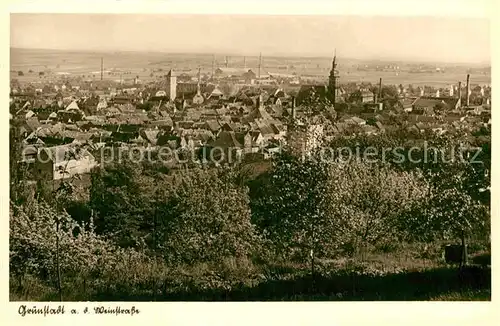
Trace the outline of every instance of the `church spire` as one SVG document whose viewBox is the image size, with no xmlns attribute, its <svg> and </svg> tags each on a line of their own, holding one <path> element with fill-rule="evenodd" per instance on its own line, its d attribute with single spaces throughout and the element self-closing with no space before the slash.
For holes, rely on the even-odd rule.
<svg viewBox="0 0 500 326">
<path fill-rule="evenodd" d="M 336 58 L 336 49 L 335 47 L 332 63 L 332 67 L 331 74 L 334 73 L 337 67 Z"/>
<path fill-rule="evenodd" d="M 329 81 L 329 90 L 330 92 L 333 105 L 335 106 L 336 101 L 337 85 L 338 72 L 337 71 L 336 53 L 336 49 L 335 48 L 332 63 L 332 67 L 330 72 Z"/>
</svg>

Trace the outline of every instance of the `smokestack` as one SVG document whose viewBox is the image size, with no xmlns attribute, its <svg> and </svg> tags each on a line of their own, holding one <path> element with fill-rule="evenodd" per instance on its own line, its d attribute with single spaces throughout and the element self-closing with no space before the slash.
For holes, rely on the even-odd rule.
<svg viewBox="0 0 500 326">
<path fill-rule="evenodd" d="M 292 108 L 291 107 L 292 111 L 291 109 L 292 113 L 292 120 L 295 120 L 295 112 L 296 100 L 295 96 L 292 96 L 292 102 L 291 104 Z"/>
<path fill-rule="evenodd" d="M 260 78 L 261 74 L 261 67 L 262 57 L 260 52 L 259 57 L 258 72 L 258 78 Z"/>
<path fill-rule="evenodd" d="M 246 58 L 244 55 L 243 62 L 244 69 L 246 69 Z"/>
<path fill-rule="evenodd" d="M 470 96 L 470 74 L 467 74 L 466 87 L 466 105 L 469 106 L 470 102 L 469 104 Z"/>
<path fill-rule="evenodd" d="M 101 57 L 101 82 L 103 79 L 103 57 Z"/>
<path fill-rule="evenodd" d="M 378 97 L 378 101 L 381 101 L 382 89 L 382 78 L 380 78 L 379 81 L 379 86 Z"/>
<path fill-rule="evenodd" d="M 214 73 L 215 57 L 215 55 L 214 53 L 212 60 L 212 64 L 211 75 L 213 79 Z"/>
<path fill-rule="evenodd" d="M 461 100 L 462 96 L 462 89 L 461 84 L 462 84 L 460 80 L 458 83 L 458 97 L 460 106 L 462 106 Z"/>
<path fill-rule="evenodd" d="M 228 65 L 228 56 L 226 56 L 225 59 L 225 66 L 227 69 Z"/>
</svg>

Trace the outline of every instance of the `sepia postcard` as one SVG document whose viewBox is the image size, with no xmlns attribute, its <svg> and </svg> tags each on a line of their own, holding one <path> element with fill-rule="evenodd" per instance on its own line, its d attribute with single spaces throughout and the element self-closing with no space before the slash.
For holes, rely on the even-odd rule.
<svg viewBox="0 0 500 326">
<path fill-rule="evenodd" d="M 8 293 L 8 316 L 27 323 L 46 322 L 82 323 L 144 320 L 174 324 L 187 323 L 352 324 L 363 316 L 365 322 L 401 323 L 404 308 L 409 324 L 459 322 L 481 324 L 492 322 L 492 246 L 495 208 L 492 165 L 493 31 L 487 11 L 493 7 L 488 1 L 383 1 L 281 2 L 229 3 L 158 1 L 132 2 L 113 1 L 90 9 L 78 3 L 73 11 L 25 5 L 8 13 L 10 29 L 6 64 L 8 71 L 9 141 L 5 140 L 9 164 L 8 222 L 5 218 L 5 286 Z M 264 312 L 284 317 L 264 318 Z"/>
</svg>

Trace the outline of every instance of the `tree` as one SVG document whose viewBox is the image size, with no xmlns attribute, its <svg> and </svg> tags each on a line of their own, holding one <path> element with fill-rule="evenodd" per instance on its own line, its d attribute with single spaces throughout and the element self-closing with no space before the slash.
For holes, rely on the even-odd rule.
<svg viewBox="0 0 500 326">
<path fill-rule="evenodd" d="M 129 269 L 126 277 L 136 278 L 136 270 L 130 266 L 135 266 L 140 263 L 149 263 L 148 258 L 142 253 L 132 250 L 122 250 L 105 238 L 96 234 L 92 221 L 88 223 L 77 223 L 64 211 L 58 212 L 48 204 L 42 201 L 34 201 L 28 205 L 24 204 L 19 206 L 11 202 L 10 211 L 9 265 L 11 275 L 21 280 L 27 275 L 34 276 L 41 280 L 50 284 L 57 280 L 55 271 L 58 265 L 66 280 L 73 280 L 72 285 L 80 278 L 84 280 L 97 278 L 104 275 L 112 275 L 115 279 L 120 277 L 121 273 L 117 273 L 117 269 L 125 258 Z M 60 221 L 58 229 L 55 221 Z"/>
<path fill-rule="evenodd" d="M 402 223 L 408 230 L 408 235 L 413 238 L 429 240 L 442 239 L 460 239 L 462 246 L 462 265 L 467 264 L 466 247 L 466 239 L 471 235 L 477 235 L 488 236 L 490 231 L 490 217 L 488 207 L 479 201 L 472 198 L 462 186 L 464 182 L 463 175 L 454 175 L 442 183 L 432 187 L 424 200 L 414 203 L 414 207 L 408 211 L 408 215 L 404 216 Z"/>
<path fill-rule="evenodd" d="M 23 71 L 18 71 L 17 74 L 19 76 L 24 76 L 24 75 Z"/>
<path fill-rule="evenodd" d="M 328 163 L 311 160 L 303 160 L 285 153 L 275 162 L 271 172 L 262 180 L 251 187 L 253 221 L 266 237 L 272 241 L 278 253 L 285 258 L 292 257 L 303 259 L 310 256 L 312 273 L 314 273 L 314 265 L 315 257 L 329 255 L 335 249 L 338 232 L 334 219 L 329 218 L 329 213 L 326 209 L 327 190 L 329 174 Z"/>
<path fill-rule="evenodd" d="M 386 85 L 382 86 L 382 92 L 381 90 L 382 96 L 383 99 L 388 98 L 393 99 L 398 97 L 398 90 L 396 86 L 394 85 Z"/>
<path fill-rule="evenodd" d="M 413 203 L 421 201 L 427 193 L 428 186 L 420 173 L 411 172 L 399 172 L 384 164 L 378 163 L 368 163 L 361 161 L 351 161 L 347 163 L 333 164 L 327 186 L 328 192 L 328 208 L 332 219 L 336 220 L 342 236 L 339 240 L 351 250 L 356 251 L 365 247 L 370 244 L 374 245 L 384 241 L 393 241 L 400 237 L 398 224 L 400 216 L 412 208 Z"/>
<path fill-rule="evenodd" d="M 155 196 L 156 208 L 154 215 L 157 232 L 155 238 L 158 242 L 158 248 L 167 260 L 173 262 L 187 262 L 191 263 L 209 261 L 218 261 L 227 257 L 247 257 L 257 251 L 258 239 L 251 222 L 248 196 L 245 189 L 233 183 L 232 177 L 225 171 L 206 171 L 200 170 L 190 172 L 180 175 L 169 184 L 165 184 L 159 188 Z"/>
<path fill-rule="evenodd" d="M 153 191 L 144 189 L 149 185 L 145 182 L 141 182 L 141 165 L 130 162 L 125 162 L 121 164 L 110 165 L 104 169 L 94 171 L 91 176 L 90 200 L 89 204 L 96 214 L 95 221 L 96 231 L 100 234 L 106 234 L 111 236 L 120 246 L 127 247 L 137 247 L 141 239 L 151 230 L 148 228 L 150 216 L 153 210 L 151 205 Z"/>
<path fill-rule="evenodd" d="M 28 165 L 23 162 L 22 151 L 23 147 L 22 144 L 23 138 L 19 131 L 19 122 L 15 120 L 11 122 L 11 125 L 9 131 L 10 145 L 9 147 L 10 153 L 9 157 L 10 161 L 10 199 L 16 204 L 21 204 L 31 200 L 32 194 L 30 194 L 30 188 L 27 181 L 29 180 L 29 170 Z"/>
<path fill-rule="evenodd" d="M 439 102 L 433 107 L 434 111 L 437 115 L 443 115 L 444 111 L 447 107 L 447 105 L 441 102 Z"/>
</svg>

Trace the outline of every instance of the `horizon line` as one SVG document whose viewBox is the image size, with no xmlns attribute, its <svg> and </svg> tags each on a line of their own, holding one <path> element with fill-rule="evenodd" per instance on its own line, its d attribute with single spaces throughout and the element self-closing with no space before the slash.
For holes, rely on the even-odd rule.
<svg viewBox="0 0 500 326">
<path fill-rule="evenodd" d="M 159 54 L 163 53 L 168 54 L 186 54 L 209 55 L 234 56 L 247 57 L 259 57 L 259 53 L 263 51 L 256 51 L 254 56 L 242 53 L 238 53 L 229 51 L 207 52 L 201 52 L 201 50 L 190 51 L 184 50 L 141 50 L 119 49 L 80 49 L 76 48 L 72 49 L 64 48 L 41 48 L 35 47 L 9 46 L 9 49 L 32 50 L 71 52 L 96 53 L 118 52 L 131 53 L 155 53 Z M 389 61 L 413 63 L 427 63 L 425 64 L 436 63 L 456 64 L 465 65 L 488 65 L 491 69 L 491 58 L 487 60 L 482 60 L 478 62 L 462 61 L 449 61 L 425 59 L 412 58 L 378 57 L 380 58 L 358 57 L 351 57 L 353 56 L 343 57 L 340 54 L 339 58 L 342 59 L 358 61 L 380 61 L 385 62 Z M 277 53 L 275 52 L 268 55 L 263 55 L 263 57 L 280 58 L 327 58 L 331 59 L 332 55 L 322 54 L 293 54 L 287 55 L 283 53 Z"/>
</svg>

